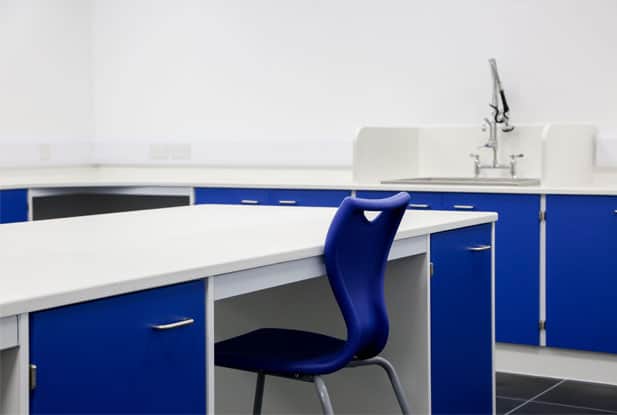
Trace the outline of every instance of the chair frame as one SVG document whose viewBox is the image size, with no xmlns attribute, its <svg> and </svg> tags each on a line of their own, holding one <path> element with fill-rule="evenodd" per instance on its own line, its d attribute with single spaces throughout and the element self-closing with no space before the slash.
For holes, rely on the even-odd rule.
<svg viewBox="0 0 617 415">
<path fill-rule="evenodd" d="M 266 375 L 313 383 L 315 387 L 321 406 L 323 415 L 334 415 L 333 408 L 325 382 L 322 376 L 316 375 L 302 375 L 298 374 L 291 376 L 270 373 L 258 372 L 254 399 L 253 412 L 254 415 L 261 415 L 262 411 L 265 381 Z M 354 368 L 366 366 L 376 365 L 384 369 L 389 379 L 400 408 L 403 415 L 410 414 L 409 404 L 406 397 L 398 375 L 393 365 L 387 360 L 381 356 L 377 356 L 369 359 L 351 361 L 345 368 Z"/>
</svg>

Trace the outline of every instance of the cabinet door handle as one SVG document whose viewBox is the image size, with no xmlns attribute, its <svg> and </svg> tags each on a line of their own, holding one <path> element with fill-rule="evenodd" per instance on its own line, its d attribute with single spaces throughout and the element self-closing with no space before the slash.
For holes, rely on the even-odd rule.
<svg viewBox="0 0 617 415">
<path fill-rule="evenodd" d="M 195 322 L 193 318 L 188 318 L 176 322 L 164 324 L 156 325 L 151 325 L 152 329 L 157 330 L 167 330 L 181 327 L 193 324 Z"/>
<path fill-rule="evenodd" d="M 468 250 L 474 252 L 486 251 L 491 249 L 493 247 L 490 245 L 481 245 L 477 246 L 469 247 Z"/>
<path fill-rule="evenodd" d="M 259 204 L 259 201 L 257 200 L 244 199 L 239 203 L 243 204 L 247 204 L 254 205 Z"/>
<path fill-rule="evenodd" d="M 282 205 L 296 205 L 297 203 L 297 201 L 295 200 L 279 200 L 279 204 Z"/>
<path fill-rule="evenodd" d="M 430 205 L 428 204 L 416 204 L 410 203 L 408 206 L 413 209 L 426 209 L 430 208 Z"/>
<path fill-rule="evenodd" d="M 31 391 L 35 390 L 37 386 L 37 365 L 33 364 L 29 364 L 29 386 Z"/>
<path fill-rule="evenodd" d="M 475 209 L 475 206 L 471 205 L 454 205 L 453 207 L 454 209 L 463 210 L 471 210 Z"/>
</svg>

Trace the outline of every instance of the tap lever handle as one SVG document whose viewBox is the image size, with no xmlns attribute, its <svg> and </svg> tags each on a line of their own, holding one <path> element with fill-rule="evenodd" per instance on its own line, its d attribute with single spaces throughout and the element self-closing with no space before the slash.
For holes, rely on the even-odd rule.
<svg viewBox="0 0 617 415">
<path fill-rule="evenodd" d="M 503 114 L 506 118 L 508 114 L 510 109 L 507 102 L 505 94 L 503 89 L 499 89 L 501 90 L 499 91 L 502 104 L 503 108 Z"/>
<path fill-rule="evenodd" d="M 471 153 L 470 155 L 469 153 L 469 157 L 473 158 L 475 161 L 479 161 L 480 157 L 480 155 L 475 153 Z"/>
<path fill-rule="evenodd" d="M 523 158 L 525 157 L 523 153 L 519 153 L 517 154 L 511 154 L 510 157 L 512 161 L 517 160 L 515 159 Z"/>
</svg>

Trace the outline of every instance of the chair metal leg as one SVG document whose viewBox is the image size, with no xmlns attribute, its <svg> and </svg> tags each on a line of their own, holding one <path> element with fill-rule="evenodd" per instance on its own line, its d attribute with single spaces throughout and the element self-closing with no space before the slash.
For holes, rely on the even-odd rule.
<svg viewBox="0 0 617 415">
<path fill-rule="evenodd" d="M 255 394 L 254 398 L 253 413 L 255 415 L 260 415 L 262 410 L 263 397 L 264 391 L 265 378 L 266 374 L 259 372 L 257 376 L 257 380 Z"/>
<path fill-rule="evenodd" d="M 313 380 L 316 387 L 319 399 L 322 407 L 322 411 L 324 415 L 333 415 L 333 409 L 325 382 L 323 380 L 320 376 L 314 376 Z"/>
<path fill-rule="evenodd" d="M 359 360 L 350 362 L 349 367 L 355 367 L 373 365 L 377 365 L 381 367 L 386 371 L 394 391 L 401 410 L 404 415 L 410 414 L 409 405 L 401 384 L 400 380 L 392 364 L 383 357 L 378 356 L 373 358 L 363 360 Z"/>
</svg>

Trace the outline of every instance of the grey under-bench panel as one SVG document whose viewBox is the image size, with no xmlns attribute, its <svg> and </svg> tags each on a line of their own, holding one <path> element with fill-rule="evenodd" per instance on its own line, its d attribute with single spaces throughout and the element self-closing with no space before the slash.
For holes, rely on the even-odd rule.
<svg viewBox="0 0 617 415">
<path fill-rule="evenodd" d="M 142 195 L 105 194 L 89 193 L 75 193 L 58 195 L 34 197 L 32 203 L 33 220 L 38 220 L 81 216 L 108 213 L 151 209 L 190 205 L 190 200 L 189 196 Z"/>
</svg>

